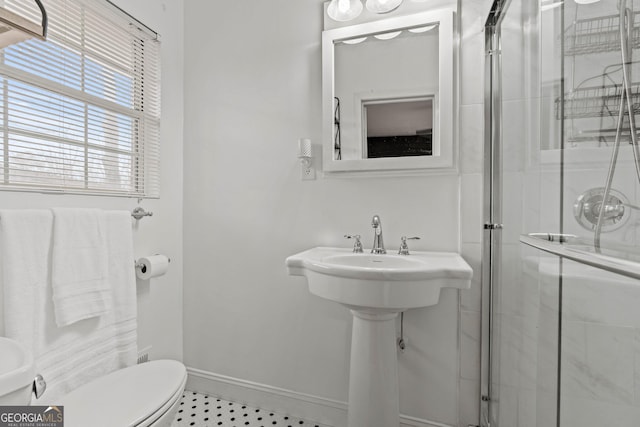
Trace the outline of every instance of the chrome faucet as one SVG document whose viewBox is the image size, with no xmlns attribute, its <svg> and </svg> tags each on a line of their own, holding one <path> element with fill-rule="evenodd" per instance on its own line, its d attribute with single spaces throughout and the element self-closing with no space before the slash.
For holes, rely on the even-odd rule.
<svg viewBox="0 0 640 427">
<path fill-rule="evenodd" d="M 384 247 L 381 222 L 378 215 L 374 215 L 371 224 L 374 229 L 374 239 L 372 248 L 371 253 L 378 254 L 386 254 L 386 251 Z"/>
</svg>

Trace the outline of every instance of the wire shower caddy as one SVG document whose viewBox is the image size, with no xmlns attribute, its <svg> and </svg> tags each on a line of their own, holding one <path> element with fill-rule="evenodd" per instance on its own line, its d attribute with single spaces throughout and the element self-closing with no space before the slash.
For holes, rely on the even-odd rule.
<svg viewBox="0 0 640 427">
<path fill-rule="evenodd" d="M 576 20 L 564 33 L 565 48 L 564 52 L 565 56 L 577 56 L 597 53 L 612 52 L 619 50 L 621 45 L 620 32 L 620 18 L 618 14 Z M 561 106 L 561 99 L 557 98 L 555 102 L 555 119 L 574 119 L 604 117 L 616 117 L 619 112 L 623 88 L 621 84 L 604 85 L 585 87 L 576 86 L 564 95 L 564 117 L 562 117 Z M 640 22 L 640 12 L 634 12 L 630 23 L 631 29 L 629 43 L 632 48 L 640 48 L 640 26 L 636 26 L 636 21 Z M 631 99 L 633 114 L 640 114 L 640 83 L 632 83 L 631 88 Z"/>
<path fill-rule="evenodd" d="M 565 55 L 579 55 L 611 51 L 616 50 L 620 48 L 620 23 L 618 14 L 578 20 L 565 32 Z M 630 24 L 632 27 L 630 42 L 632 47 L 636 48 L 640 47 L 640 27 L 636 27 L 635 23 L 639 20 L 638 16 L 640 12 L 636 12 L 632 14 L 634 20 Z"/>
<path fill-rule="evenodd" d="M 619 111 L 622 92 L 622 85 L 608 85 L 606 86 L 579 88 L 565 94 L 564 101 L 564 119 L 575 118 L 606 117 L 617 117 Z M 640 83 L 634 83 L 631 88 L 631 97 L 634 115 L 640 113 Z M 557 99 L 555 105 L 555 114 L 557 120 L 561 119 L 560 99 Z"/>
</svg>

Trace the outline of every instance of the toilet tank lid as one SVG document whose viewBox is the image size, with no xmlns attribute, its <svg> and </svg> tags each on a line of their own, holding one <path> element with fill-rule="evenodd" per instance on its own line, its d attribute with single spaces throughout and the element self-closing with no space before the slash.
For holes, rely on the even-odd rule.
<svg viewBox="0 0 640 427">
<path fill-rule="evenodd" d="M 64 406 L 65 426 L 135 426 L 156 412 L 174 396 L 179 388 L 183 386 L 187 373 L 183 364 L 173 360 L 157 360 L 118 370 L 88 383 L 78 388 L 61 398 L 59 404 Z"/>
</svg>

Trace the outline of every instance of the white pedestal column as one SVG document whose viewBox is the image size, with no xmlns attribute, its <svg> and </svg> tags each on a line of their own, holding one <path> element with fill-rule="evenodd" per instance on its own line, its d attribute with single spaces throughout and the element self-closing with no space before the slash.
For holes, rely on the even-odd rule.
<svg viewBox="0 0 640 427">
<path fill-rule="evenodd" d="M 399 399 L 395 320 L 397 313 L 382 313 L 351 310 L 353 317 L 349 391 L 348 427 L 399 427 Z"/>
</svg>

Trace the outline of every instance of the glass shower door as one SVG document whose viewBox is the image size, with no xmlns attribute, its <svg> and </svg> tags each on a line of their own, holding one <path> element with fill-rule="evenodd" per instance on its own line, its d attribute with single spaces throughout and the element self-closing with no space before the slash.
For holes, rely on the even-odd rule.
<svg viewBox="0 0 640 427">
<path fill-rule="evenodd" d="M 597 2 L 504 0 L 494 2 L 486 27 L 487 93 L 486 101 L 485 216 L 483 291 L 483 337 L 482 426 L 638 427 L 640 423 L 640 234 L 640 154 L 636 121 L 640 108 L 640 64 L 635 60 L 640 50 L 640 2 L 629 0 L 601 0 Z"/>
<path fill-rule="evenodd" d="M 562 44 L 564 90 L 555 103 L 564 107 L 556 115 L 556 121 L 562 123 L 564 140 L 547 148 L 563 150 L 563 227 L 565 233 L 576 236 L 567 242 L 568 248 L 582 251 L 574 260 L 564 259 L 561 272 L 563 284 L 561 331 L 559 418 L 561 425 L 635 427 L 640 425 L 640 295 L 638 244 L 640 161 L 636 120 L 640 111 L 640 35 L 639 2 L 631 0 L 602 0 L 593 4 L 571 1 L 563 4 L 562 29 L 556 42 Z M 592 256 L 594 263 L 584 264 Z"/>
<path fill-rule="evenodd" d="M 543 58 L 540 45 L 541 27 L 538 4 L 528 1 L 496 1 L 486 25 L 487 96 L 485 100 L 486 117 L 485 178 L 485 216 L 484 253 L 483 290 L 483 368 L 481 422 L 483 426 L 554 426 L 557 422 L 557 367 L 559 315 L 559 259 L 523 245 L 519 242 L 521 234 L 541 230 L 558 234 L 562 232 L 559 210 L 560 202 L 560 157 L 557 152 L 552 164 L 542 167 L 540 157 L 541 138 L 558 138 L 561 128 L 555 123 L 542 125 L 545 106 L 553 101 L 561 91 L 559 78 L 548 80 L 544 74 L 554 75 L 558 68 L 557 53 L 553 51 L 548 58 Z M 542 210 L 555 213 L 542 216 Z"/>
</svg>

